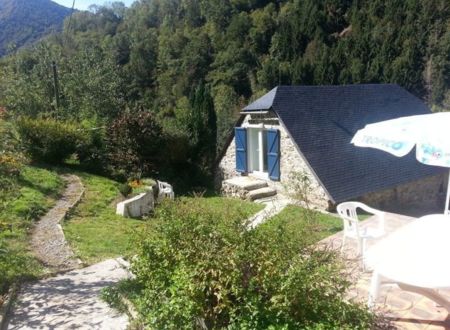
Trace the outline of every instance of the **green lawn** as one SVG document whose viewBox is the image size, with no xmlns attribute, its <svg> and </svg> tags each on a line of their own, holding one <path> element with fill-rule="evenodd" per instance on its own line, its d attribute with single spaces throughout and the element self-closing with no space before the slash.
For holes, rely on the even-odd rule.
<svg viewBox="0 0 450 330">
<path fill-rule="evenodd" d="M 271 230 L 284 223 L 292 231 L 305 232 L 305 235 L 311 235 L 311 240 L 317 241 L 341 231 L 343 229 L 343 225 L 342 221 L 339 217 L 315 211 L 305 209 L 294 205 L 288 205 L 284 210 L 267 221 L 261 226 L 261 230 Z"/>
<path fill-rule="evenodd" d="M 57 197 L 63 190 L 64 184 L 57 174 L 48 170 L 31 166 L 25 166 L 22 171 L 15 187 L 10 193 L 8 198 L 1 202 L 0 217 L 0 294 L 5 292 L 11 283 L 24 278 L 30 278 L 40 275 L 44 270 L 40 263 L 34 258 L 29 249 L 29 231 L 34 221 L 54 204 Z"/>
<path fill-rule="evenodd" d="M 225 214 L 229 214 L 231 218 L 233 215 L 238 214 L 245 218 L 249 217 L 265 207 L 261 204 L 254 203 L 238 199 L 221 197 L 216 196 L 214 197 L 208 197 L 198 198 L 184 197 L 180 199 L 186 203 L 200 203 L 200 207 L 206 212 L 210 212 L 219 216 L 223 216 Z"/>
<path fill-rule="evenodd" d="M 151 224 L 152 218 L 140 220 L 124 218 L 115 214 L 115 202 L 120 195 L 119 190 L 119 183 L 103 177 L 84 173 L 76 173 L 81 179 L 86 189 L 84 197 L 65 222 L 63 226 L 66 237 L 77 256 L 87 264 L 93 263 L 106 258 L 130 255 L 134 253 L 133 237 L 135 232 L 140 230 L 147 224 Z M 244 216 L 248 216 L 260 210 L 261 205 L 234 199 L 226 199 L 221 197 L 199 198 L 184 197 L 181 199 L 187 203 L 195 201 L 202 204 L 202 208 L 221 214 L 225 212 L 241 212 Z"/>
<path fill-rule="evenodd" d="M 124 218 L 115 214 L 115 205 L 114 201 L 120 196 L 119 187 L 119 183 L 107 178 L 90 174 L 79 172 L 75 172 L 81 179 L 85 187 L 85 193 L 80 203 L 77 205 L 63 225 L 65 235 L 74 251 L 83 262 L 90 264 L 106 258 L 129 254 L 132 250 L 129 239 L 132 235 L 134 231 L 138 230 L 143 225 L 143 221 L 128 218 Z"/>
</svg>

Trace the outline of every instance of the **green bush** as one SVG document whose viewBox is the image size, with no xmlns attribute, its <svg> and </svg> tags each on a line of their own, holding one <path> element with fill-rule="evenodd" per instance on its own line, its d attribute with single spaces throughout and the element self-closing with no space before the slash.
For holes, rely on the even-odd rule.
<svg viewBox="0 0 450 330">
<path fill-rule="evenodd" d="M 346 329 L 366 329 L 372 326 L 374 318 L 364 307 L 345 300 L 344 296 L 349 284 L 342 266 L 334 252 L 313 248 L 311 234 L 306 226 L 303 232 L 291 232 L 282 224 L 275 226 L 262 226 L 249 231 L 243 216 L 236 215 L 227 211 L 219 213 L 203 208 L 198 201 L 188 202 L 182 200 L 167 204 L 159 209 L 149 231 L 143 233 L 139 240 L 139 253 L 132 263 L 132 270 L 136 277 L 137 287 L 143 288 L 136 300 L 138 309 L 148 327 L 154 329 L 191 329 L 200 327 L 210 329 Z"/>
<path fill-rule="evenodd" d="M 0 109 L 0 213 L 2 210 L 3 204 L 5 201 L 14 197 L 13 191 L 15 190 L 17 183 L 17 179 L 19 176 L 25 160 L 21 152 L 19 145 L 19 140 L 18 135 L 12 124 L 3 119 L 1 108 Z"/>
<path fill-rule="evenodd" d="M 104 174 L 106 170 L 107 156 L 105 138 L 105 132 L 102 126 L 97 128 L 95 124 L 89 123 L 90 124 L 85 124 L 81 130 L 83 132 L 84 138 L 80 140 L 77 146 L 76 153 L 81 167 L 87 171 L 100 174 Z"/>
<path fill-rule="evenodd" d="M 127 197 L 133 190 L 131 186 L 127 183 L 119 184 L 119 190 L 122 196 Z"/>
<path fill-rule="evenodd" d="M 19 132 L 21 136 L 23 144 L 27 153 L 28 153 L 32 160 L 53 164 L 60 164 L 77 150 L 77 146 L 85 140 L 85 136 L 78 126 L 70 122 L 59 121 L 54 119 L 38 119 L 23 117 L 17 121 Z"/>
<path fill-rule="evenodd" d="M 106 136 L 109 170 L 114 177 L 124 180 L 130 177 L 134 177 L 139 178 L 143 175 L 153 173 L 160 165 L 161 159 L 164 159 L 164 141 L 161 127 L 152 113 L 144 110 L 138 110 L 135 112 L 126 112 L 116 119 L 113 122 L 107 129 Z"/>
</svg>

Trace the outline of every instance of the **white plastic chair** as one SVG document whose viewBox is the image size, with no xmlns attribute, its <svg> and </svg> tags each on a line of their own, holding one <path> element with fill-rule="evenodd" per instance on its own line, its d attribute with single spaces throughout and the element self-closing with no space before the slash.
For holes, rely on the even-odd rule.
<svg viewBox="0 0 450 330">
<path fill-rule="evenodd" d="M 337 205 L 337 211 L 342 219 L 344 224 L 343 239 L 341 251 L 343 251 L 347 238 L 355 239 L 357 241 L 358 251 L 358 256 L 362 257 L 363 268 L 364 266 L 364 253 L 366 249 L 366 241 L 369 239 L 375 239 L 385 235 L 384 221 L 385 219 L 385 212 L 372 208 L 360 202 L 345 202 Z M 374 215 L 378 218 L 378 224 L 377 228 L 360 228 L 357 210 L 357 208 Z"/>
<path fill-rule="evenodd" d="M 164 198 L 174 199 L 174 192 L 172 187 L 169 183 L 160 181 L 157 181 L 158 185 L 158 202 L 161 202 Z"/>
</svg>

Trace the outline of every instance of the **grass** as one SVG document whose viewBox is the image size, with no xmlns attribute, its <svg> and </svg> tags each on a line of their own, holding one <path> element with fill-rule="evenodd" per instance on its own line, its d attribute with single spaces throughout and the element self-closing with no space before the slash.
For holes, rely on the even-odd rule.
<svg viewBox="0 0 450 330">
<path fill-rule="evenodd" d="M 120 184 L 110 179 L 95 175 L 78 172 L 76 174 L 80 177 L 85 187 L 85 194 L 82 200 L 71 213 L 67 220 L 64 222 L 63 227 L 66 237 L 77 256 L 83 260 L 83 262 L 90 264 L 104 259 L 121 255 L 129 255 L 133 250 L 129 239 L 132 235 L 134 231 L 138 230 L 145 223 L 142 221 L 128 218 L 124 218 L 115 214 L 115 205 L 114 201 L 120 196 L 119 188 Z"/>
<path fill-rule="evenodd" d="M 0 211 L 0 294 L 5 292 L 12 283 L 25 278 L 33 278 L 40 275 L 45 270 L 42 266 L 34 257 L 30 251 L 29 244 L 29 232 L 33 222 L 46 212 L 55 202 L 55 200 L 64 188 L 63 182 L 56 173 L 50 171 L 45 169 L 31 166 L 25 166 L 22 170 L 16 184 L 8 195 L 11 196 L 2 203 Z"/>
<path fill-rule="evenodd" d="M 299 231 L 301 232 L 310 231 L 316 241 L 337 233 L 343 229 L 342 221 L 339 217 L 315 211 L 305 209 L 301 207 L 293 205 L 288 205 L 286 208 L 263 224 L 262 226 L 267 229 L 274 228 L 282 224 L 286 224 L 290 231 Z"/>
<path fill-rule="evenodd" d="M 263 205 L 242 200 L 215 196 L 211 197 L 204 197 L 200 198 L 192 197 L 183 197 L 182 200 L 186 203 L 200 203 L 200 208 L 206 212 L 219 215 L 219 216 L 225 213 L 230 214 L 231 217 L 233 214 L 240 215 L 244 217 L 248 217 L 259 211 L 263 209 Z"/>
<path fill-rule="evenodd" d="M 119 190 L 120 184 L 110 179 L 90 174 L 77 172 L 86 188 L 85 194 L 82 200 L 73 211 L 63 225 L 65 235 L 74 251 L 81 260 L 88 264 L 94 263 L 104 259 L 119 256 L 130 256 L 135 252 L 132 240 L 135 232 L 141 230 L 151 218 L 145 221 L 121 217 L 115 214 L 115 201 L 120 195 Z M 201 198 L 202 207 L 218 213 L 224 212 L 224 208 L 242 212 L 249 215 L 261 209 L 263 206 L 238 200 L 230 200 L 226 203 L 222 197 Z M 188 202 L 194 198 L 183 197 L 184 201 Z"/>
</svg>

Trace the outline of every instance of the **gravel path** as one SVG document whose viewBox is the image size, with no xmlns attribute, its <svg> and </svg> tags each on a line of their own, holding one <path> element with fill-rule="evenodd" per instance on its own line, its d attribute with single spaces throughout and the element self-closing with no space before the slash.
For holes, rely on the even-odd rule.
<svg viewBox="0 0 450 330">
<path fill-rule="evenodd" d="M 98 297 L 102 288 L 115 284 L 120 280 L 129 277 L 130 273 L 126 269 L 128 263 L 120 259 L 110 259 L 83 269 L 79 269 L 54 277 L 23 285 L 8 324 L 7 329 L 13 330 L 20 329 L 100 329 L 120 330 L 126 329 L 128 324 L 128 317 L 112 309 Z"/>
<path fill-rule="evenodd" d="M 78 268 L 80 263 L 75 257 L 66 240 L 60 223 L 64 218 L 69 210 L 78 203 L 84 192 L 84 188 L 79 177 L 72 175 L 65 175 L 61 177 L 66 181 L 67 186 L 63 195 L 52 209 L 38 221 L 33 230 L 31 244 L 33 250 L 39 260 L 47 266 L 61 270 L 68 270 Z"/>
<path fill-rule="evenodd" d="M 75 257 L 66 240 L 60 223 L 65 217 L 68 211 L 78 203 L 84 192 L 84 188 L 79 177 L 72 175 L 61 176 L 66 181 L 67 186 L 63 195 L 52 209 L 38 221 L 33 230 L 31 241 L 31 246 L 38 259 L 47 266 L 59 271 L 69 271 L 57 276 L 30 283 L 24 284 L 13 307 L 13 311 L 8 318 L 7 329 L 126 329 L 128 322 L 128 317 L 110 308 L 99 296 L 102 289 L 130 276 L 127 269 L 129 265 L 122 259 L 110 259 L 83 269 L 74 269 L 80 267 L 80 263 Z"/>
</svg>

